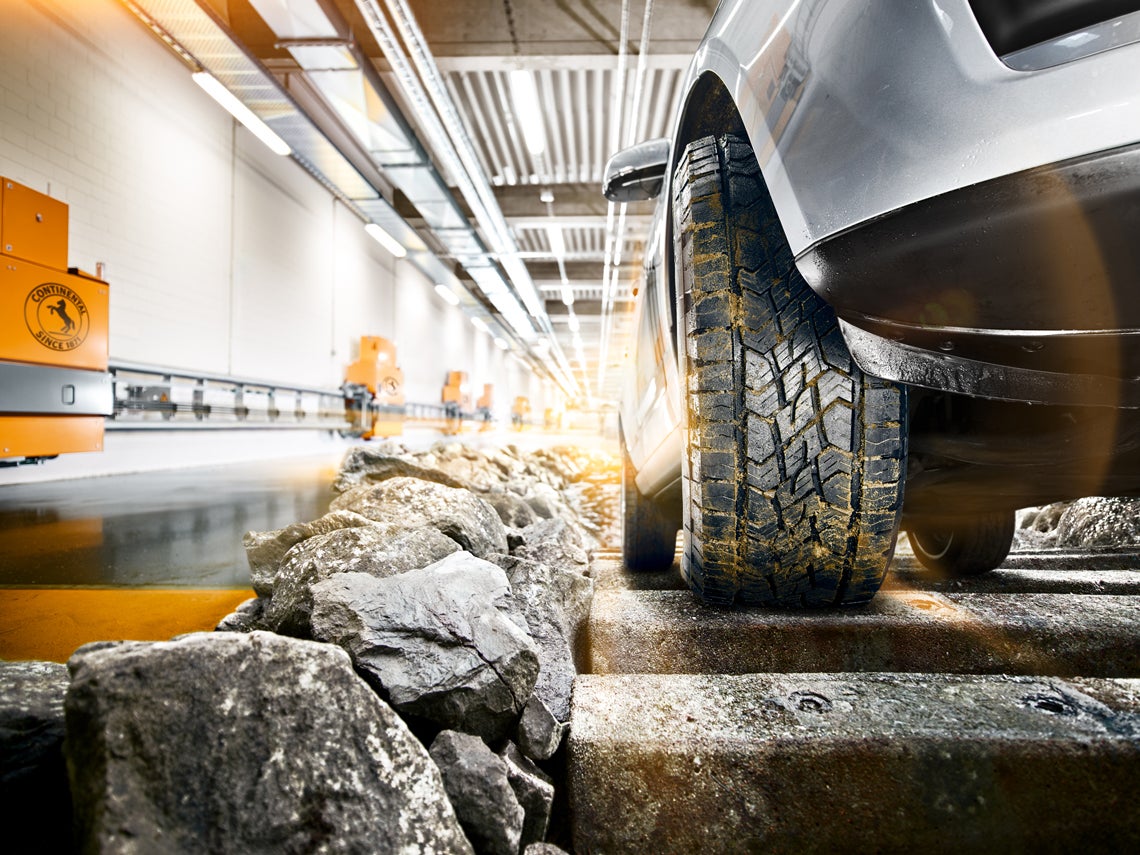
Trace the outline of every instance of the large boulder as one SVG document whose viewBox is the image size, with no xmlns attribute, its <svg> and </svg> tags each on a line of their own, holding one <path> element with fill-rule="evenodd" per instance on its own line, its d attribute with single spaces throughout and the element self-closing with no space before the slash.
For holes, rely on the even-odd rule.
<svg viewBox="0 0 1140 855">
<path fill-rule="evenodd" d="M 514 611 L 507 575 L 497 566 L 461 551 L 427 567 L 384 579 L 355 573 L 341 574 L 314 585 L 311 625 L 314 638 L 338 644 L 349 652 L 358 670 L 402 713 L 432 720 L 441 727 L 468 732 L 493 740 L 510 735 L 539 674 L 539 652 Z"/>
<path fill-rule="evenodd" d="M 1140 498 L 1115 498 L 1091 497 L 1076 500 L 1063 510 L 1057 525 L 1056 545 L 1060 547 L 1116 547 L 1140 545 Z"/>
<path fill-rule="evenodd" d="M 312 537 L 348 527 L 371 525 L 372 521 L 361 515 L 345 511 L 333 511 L 314 521 L 294 524 L 279 530 L 264 532 L 249 531 L 244 535 L 243 542 L 250 570 L 252 588 L 260 596 L 270 596 L 273 580 L 284 556 L 297 543 Z"/>
<path fill-rule="evenodd" d="M 436 737 L 430 748 L 430 755 L 439 769 L 448 795 L 460 822 L 479 855 L 518 855 L 526 815 L 510 782 L 510 768 L 505 760 L 490 750 L 483 740 L 471 735 L 445 730 Z"/>
<path fill-rule="evenodd" d="M 434 466 L 424 465 L 413 456 L 394 453 L 390 447 L 381 446 L 376 448 L 356 447 L 350 450 L 342 463 L 338 476 L 333 485 L 334 491 L 341 493 L 365 484 L 381 482 L 396 477 L 412 477 L 441 484 L 455 488 L 467 488 L 466 484 Z"/>
<path fill-rule="evenodd" d="M 316 583 L 340 573 L 359 572 L 378 577 L 390 576 L 429 565 L 459 550 L 458 543 L 432 527 L 409 529 L 398 526 L 377 524 L 337 530 L 302 541 L 287 552 L 272 584 L 272 594 L 260 619 L 266 629 L 300 637 L 309 637 L 312 602 L 311 588 Z"/>
<path fill-rule="evenodd" d="M 396 477 L 373 486 L 358 487 L 339 496 L 332 503 L 332 509 L 354 512 L 379 522 L 400 524 L 408 528 L 433 527 L 457 542 L 461 548 L 477 556 L 507 551 L 506 529 L 494 508 L 485 501 L 467 490 L 448 487 L 441 484 L 405 477 Z"/>
<path fill-rule="evenodd" d="M 348 852 L 472 852 L 445 794 L 437 768 L 397 715 L 356 676 L 345 653 L 334 647 L 261 632 L 196 634 L 161 643 L 100 643 L 79 649 L 68 664 L 73 678 L 66 700 L 67 751 L 83 851 L 213 853 Z"/>
<path fill-rule="evenodd" d="M 62 750 L 65 732 L 63 704 L 69 681 L 66 666 L 53 662 L 0 662 L 0 803 L 5 817 L 3 837 L 5 850 L 13 853 L 66 852 L 71 850 L 71 804 L 66 767 Z"/>
<path fill-rule="evenodd" d="M 579 637 L 585 627 L 593 597 L 594 587 L 591 579 L 564 565 L 544 563 L 514 556 L 499 555 L 492 558 L 507 574 L 512 598 L 525 621 L 531 637 L 537 646 L 541 666 L 534 692 L 559 722 L 568 721 L 571 688 L 576 675 L 575 652 Z"/>
<path fill-rule="evenodd" d="M 259 597 L 246 600 L 239 604 L 235 610 L 221 619 L 216 627 L 216 631 L 241 632 L 248 632 L 266 628 L 262 622 L 266 602 L 264 598 Z"/>
</svg>

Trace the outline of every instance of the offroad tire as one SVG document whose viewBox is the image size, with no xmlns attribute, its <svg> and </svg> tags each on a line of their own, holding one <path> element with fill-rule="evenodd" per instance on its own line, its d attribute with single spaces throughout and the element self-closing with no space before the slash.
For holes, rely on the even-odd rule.
<svg viewBox="0 0 1140 855">
<path fill-rule="evenodd" d="M 908 535 L 915 555 L 924 567 L 946 577 L 962 577 L 978 575 L 996 569 L 1010 553 L 1015 530 L 1015 514 L 1011 512 L 994 512 L 973 517 L 908 524 Z"/>
<path fill-rule="evenodd" d="M 736 137 L 692 142 L 680 160 L 674 183 L 675 246 L 683 322 L 686 452 L 683 468 L 684 524 L 683 577 L 704 602 L 810 607 L 862 603 L 871 599 L 880 586 L 893 553 L 902 502 L 907 412 L 903 387 L 864 375 L 851 359 L 832 309 L 808 287 L 798 272 L 750 145 Z"/>
<path fill-rule="evenodd" d="M 623 439 L 621 444 L 622 448 L 622 535 L 623 561 L 626 569 L 635 572 L 655 572 L 670 569 L 675 559 L 678 524 L 664 513 L 657 503 L 641 494 L 634 480 L 635 472 Z"/>
</svg>

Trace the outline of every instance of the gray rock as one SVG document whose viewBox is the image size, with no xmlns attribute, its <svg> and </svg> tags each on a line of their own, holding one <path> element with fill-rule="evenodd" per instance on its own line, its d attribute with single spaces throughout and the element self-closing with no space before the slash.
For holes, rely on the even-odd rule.
<svg viewBox="0 0 1140 855">
<path fill-rule="evenodd" d="M 594 585 L 591 579 L 562 565 L 541 563 L 526 558 L 499 555 L 492 559 L 506 571 L 511 589 L 511 597 L 521 614 L 538 649 L 541 666 L 534 693 L 560 722 L 568 720 L 570 692 L 576 674 L 575 657 L 579 637 L 585 627 L 593 597 Z"/>
<path fill-rule="evenodd" d="M 521 545 L 515 547 L 511 554 L 543 563 L 584 572 L 588 566 L 588 556 L 584 548 L 585 538 L 577 525 L 565 518 L 556 518 L 538 522 L 520 531 Z"/>
<path fill-rule="evenodd" d="M 552 843 L 543 842 L 531 844 L 525 848 L 524 855 L 570 855 L 565 850 Z"/>
<path fill-rule="evenodd" d="M 493 492 L 487 493 L 484 497 L 495 509 L 503 523 L 511 528 L 522 529 L 538 522 L 540 518 L 530 506 L 517 495 L 511 492 Z"/>
<path fill-rule="evenodd" d="M 0 803 L 3 807 L 4 848 L 10 852 L 66 852 L 71 850 L 71 801 L 62 747 L 65 733 L 63 703 L 69 680 L 66 666 L 53 662 L 0 662 Z"/>
<path fill-rule="evenodd" d="M 1060 547 L 1133 546 L 1140 545 L 1140 499 L 1091 497 L 1076 500 L 1064 510 L 1058 523 L 1056 545 Z"/>
<path fill-rule="evenodd" d="M 430 755 L 439 768 L 445 788 L 460 822 L 479 855 L 517 855 L 524 828 L 526 815 L 511 784 L 509 763 L 494 753 L 479 737 L 445 730 L 436 737 L 430 748 Z"/>
<path fill-rule="evenodd" d="M 545 483 L 536 483 L 531 486 L 530 490 L 524 498 L 527 503 L 540 518 L 549 519 L 569 514 L 568 509 L 555 488 Z"/>
<path fill-rule="evenodd" d="M 313 637 L 340 645 L 350 653 L 358 670 L 403 714 L 428 718 L 443 727 L 480 735 L 490 740 L 510 735 L 539 673 L 539 652 L 517 617 L 512 620 L 509 582 L 501 568 L 466 553 L 457 553 L 427 567 L 384 579 L 353 573 L 340 574 L 313 586 L 312 628 Z"/>
<path fill-rule="evenodd" d="M 545 839 L 550 819 L 555 789 L 552 779 L 519 751 L 518 747 L 509 742 L 499 754 L 506 761 L 508 768 L 508 780 L 525 813 L 525 817 L 520 844 L 525 847 L 533 843 L 541 842 Z"/>
<path fill-rule="evenodd" d="M 280 530 L 265 532 L 248 532 L 242 537 L 250 570 L 252 588 L 260 596 L 270 596 L 273 579 L 286 552 L 296 544 L 308 538 L 347 527 L 371 525 L 372 521 L 358 514 L 342 511 L 333 511 L 315 521 L 290 525 Z"/>
<path fill-rule="evenodd" d="M 266 628 L 262 622 L 266 600 L 260 597 L 255 597 L 242 602 L 233 612 L 223 618 L 216 627 L 216 631 L 247 632 Z"/>
<path fill-rule="evenodd" d="M 493 507 L 469 491 L 411 478 L 396 477 L 374 486 L 358 487 L 337 497 L 332 503 L 333 509 L 351 511 L 380 522 L 397 523 L 409 528 L 434 527 L 457 542 L 465 550 L 478 556 L 507 551 L 505 527 Z"/>
<path fill-rule="evenodd" d="M 519 720 L 516 737 L 519 748 L 523 754 L 536 760 L 546 760 L 553 756 L 559 747 L 566 731 L 566 724 L 558 720 L 541 699 L 532 695 L 525 706 Z"/>
<path fill-rule="evenodd" d="M 441 484 L 455 488 L 467 488 L 466 484 L 454 478 L 446 472 L 436 467 L 422 465 L 409 455 L 396 455 L 390 447 L 381 446 L 376 448 L 357 447 L 350 450 L 343 461 L 337 478 L 333 485 L 334 490 L 341 493 L 365 484 L 378 483 L 394 477 L 412 477 Z"/>
<path fill-rule="evenodd" d="M 99 644 L 79 649 L 69 663 L 73 681 L 66 700 L 67 749 L 83 850 L 113 853 L 164 852 L 197 853 L 362 852 L 472 852 L 446 796 L 437 768 L 403 723 L 353 672 L 348 657 L 337 648 L 262 632 L 194 634 L 163 643 Z"/>
<path fill-rule="evenodd" d="M 429 565 L 459 550 L 457 543 L 434 528 L 405 529 L 398 526 L 374 525 L 342 529 L 312 537 L 297 544 L 286 554 L 274 579 L 271 598 L 266 605 L 263 620 L 266 629 L 300 637 L 309 637 L 312 603 L 311 585 L 340 573 L 359 572 L 378 577 L 390 576 Z"/>
</svg>

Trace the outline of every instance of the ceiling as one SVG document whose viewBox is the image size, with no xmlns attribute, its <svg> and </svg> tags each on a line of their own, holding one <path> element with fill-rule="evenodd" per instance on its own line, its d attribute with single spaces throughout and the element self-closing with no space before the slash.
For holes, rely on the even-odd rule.
<svg viewBox="0 0 1140 855">
<path fill-rule="evenodd" d="M 666 133 L 684 70 L 715 8 L 715 0 L 122 0 L 191 65 L 208 70 L 292 145 L 295 157 L 342 197 L 409 247 L 409 259 L 459 294 L 465 311 L 484 320 L 501 342 L 526 360 L 542 366 L 579 403 L 616 399 L 630 331 L 631 288 L 637 276 L 652 204 L 609 205 L 599 192 L 604 163 L 616 149 Z M 538 106 L 526 104 L 529 87 Z"/>
</svg>

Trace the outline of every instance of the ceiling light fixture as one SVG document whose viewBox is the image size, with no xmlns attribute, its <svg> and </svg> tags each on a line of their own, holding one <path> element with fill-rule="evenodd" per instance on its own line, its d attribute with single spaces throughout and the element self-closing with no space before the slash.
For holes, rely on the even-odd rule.
<svg viewBox="0 0 1140 855">
<path fill-rule="evenodd" d="M 380 226 L 375 223 L 369 223 L 365 225 L 365 231 L 382 246 L 397 258 L 402 258 L 406 256 L 407 252 L 406 248 Z"/>
<path fill-rule="evenodd" d="M 448 303 L 453 306 L 459 305 L 460 298 L 444 284 L 435 284 L 435 291 Z"/>
<path fill-rule="evenodd" d="M 501 350 L 508 350 L 510 346 L 508 341 L 501 337 L 494 337 L 494 344 Z"/>
<path fill-rule="evenodd" d="M 277 155 L 287 156 L 292 153 L 290 147 L 271 129 L 219 81 L 206 71 L 192 73 L 192 80 Z"/>
<path fill-rule="evenodd" d="M 575 301 L 573 290 L 570 286 L 564 284 L 561 288 L 561 301 L 567 306 L 572 306 Z"/>
<path fill-rule="evenodd" d="M 546 229 L 551 250 L 554 256 L 558 258 L 564 258 L 566 251 L 564 236 L 561 227 L 554 225 L 547 225 Z"/>
<path fill-rule="evenodd" d="M 568 318 L 569 329 L 573 332 L 577 333 L 580 328 L 580 321 L 576 314 L 571 313 Z"/>
<path fill-rule="evenodd" d="M 537 156 L 543 154 L 546 148 L 545 131 L 543 125 L 543 117 L 537 91 L 532 73 L 525 70 L 512 70 L 509 75 L 509 83 L 517 117 L 521 125 L 525 143 L 531 154 Z"/>
<path fill-rule="evenodd" d="M 490 334 L 490 330 L 486 323 L 480 317 L 472 317 L 471 320 L 472 325 L 482 332 Z"/>
</svg>

